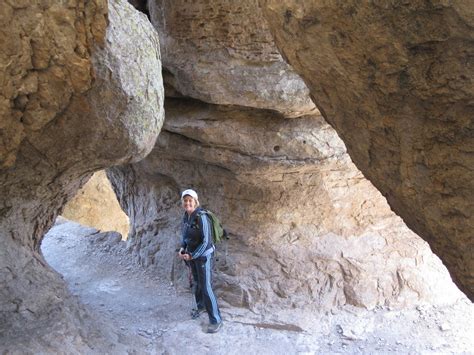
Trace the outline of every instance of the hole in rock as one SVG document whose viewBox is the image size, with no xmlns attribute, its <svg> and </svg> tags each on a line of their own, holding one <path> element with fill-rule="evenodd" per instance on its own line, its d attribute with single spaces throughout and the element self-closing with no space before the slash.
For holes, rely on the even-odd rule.
<svg viewBox="0 0 474 355">
<path fill-rule="evenodd" d="M 63 211 L 62 216 L 68 219 L 89 227 L 93 227 L 102 232 L 106 232 L 113 231 L 118 232 L 123 240 L 127 239 L 129 232 L 129 218 L 121 208 L 110 182 L 107 177 L 106 173 L 102 170 L 95 173 L 90 179 L 66 205 Z"/>
</svg>

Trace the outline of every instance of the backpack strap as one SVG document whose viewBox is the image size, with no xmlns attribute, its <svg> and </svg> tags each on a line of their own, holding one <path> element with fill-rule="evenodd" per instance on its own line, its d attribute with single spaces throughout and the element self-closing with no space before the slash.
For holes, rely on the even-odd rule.
<svg viewBox="0 0 474 355">
<path fill-rule="evenodd" d="M 199 229 L 199 227 L 198 217 L 199 217 L 203 218 L 201 217 L 206 214 L 205 210 L 201 209 L 202 210 L 199 210 L 196 214 L 194 218 L 193 223 L 196 222 L 197 222 L 197 225 Z"/>
<path fill-rule="evenodd" d="M 206 215 L 210 224 L 212 242 L 213 248 L 215 248 L 216 228 L 214 219 L 212 217 L 212 212 L 211 212 L 208 210 L 203 208 L 202 207 L 200 211 L 198 211 L 197 215 L 203 217 L 201 216 Z"/>
</svg>

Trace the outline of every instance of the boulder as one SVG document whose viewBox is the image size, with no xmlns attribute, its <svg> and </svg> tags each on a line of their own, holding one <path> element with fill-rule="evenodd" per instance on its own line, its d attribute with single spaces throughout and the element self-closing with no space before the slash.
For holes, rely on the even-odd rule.
<svg viewBox="0 0 474 355">
<path fill-rule="evenodd" d="M 148 4 L 151 20 L 160 35 L 163 64 L 165 71 L 164 79 L 167 86 L 166 96 L 187 96 L 211 103 L 229 105 L 237 105 L 276 110 L 288 116 L 297 116 L 317 111 L 309 96 L 308 89 L 301 79 L 282 58 L 277 49 L 256 0 L 234 1 L 219 0 L 210 2 L 202 0 L 190 2 L 183 0 L 150 0 Z"/>
</svg>

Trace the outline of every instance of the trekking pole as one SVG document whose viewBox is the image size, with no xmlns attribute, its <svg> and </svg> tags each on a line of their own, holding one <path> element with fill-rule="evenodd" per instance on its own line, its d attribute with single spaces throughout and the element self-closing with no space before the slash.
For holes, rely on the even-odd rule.
<svg viewBox="0 0 474 355">
<path fill-rule="evenodd" d="M 195 294 L 197 285 L 194 281 L 193 279 L 191 266 L 189 262 L 185 260 L 183 260 L 188 270 L 188 278 L 189 286 L 191 293 L 191 313 L 192 313 L 194 309 L 198 310 L 197 303 L 195 298 Z"/>
<path fill-rule="evenodd" d="M 195 296 L 195 289 L 197 286 L 194 282 L 191 289 L 191 313 L 194 310 L 198 311 L 198 308 Z"/>
</svg>

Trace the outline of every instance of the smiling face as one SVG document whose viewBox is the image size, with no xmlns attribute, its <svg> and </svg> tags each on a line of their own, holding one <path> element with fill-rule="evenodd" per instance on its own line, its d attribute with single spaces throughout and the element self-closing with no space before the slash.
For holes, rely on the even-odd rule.
<svg viewBox="0 0 474 355">
<path fill-rule="evenodd" d="M 185 210 L 189 215 L 193 213 L 197 206 L 197 204 L 196 200 L 192 197 L 188 195 L 185 195 L 182 200 L 183 207 Z"/>
</svg>

